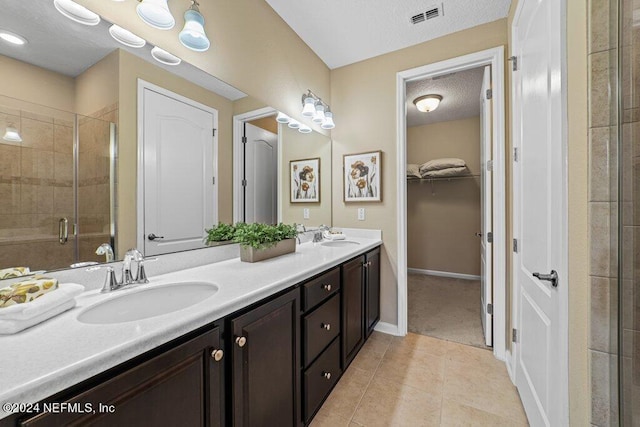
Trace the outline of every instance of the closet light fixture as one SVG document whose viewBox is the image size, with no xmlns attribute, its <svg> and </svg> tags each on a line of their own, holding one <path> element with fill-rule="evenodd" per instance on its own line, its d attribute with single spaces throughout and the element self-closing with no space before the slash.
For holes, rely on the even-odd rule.
<svg viewBox="0 0 640 427">
<path fill-rule="evenodd" d="M 302 95 L 302 104 L 303 106 L 302 115 L 306 117 L 312 117 L 312 121 L 315 123 L 320 124 L 323 129 L 331 129 L 335 128 L 335 124 L 333 120 L 333 115 L 330 110 L 330 106 L 310 90 L 308 92 Z"/>
<path fill-rule="evenodd" d="M 199 3 L 195 0 L 191 0 L 191 5 L 184 15 L 185 23 L 183 28 L 179 35 L 180 42 L 186 47 L 192 50 L 201 52 L 208 50 L 210 46 L 210 42 L 205 33 L 204 26 L 204 18 L 198 9 Z"/>
<path fill-rule="evenodd" d="M 22 139 L 17 129 L 13 124 L 9 124 L 6 128 L 5 135 L 4 133 L 3 140 L 10 142 L 22 142 Z"/>
<path fill-rule="evenodd" d="M 14 45 L 21 46 L 26 44 L 27 40 L 23 37 L 15 33 L 5 30 L 0 30 L 0 39 L 1 39 L 5 41 Z"/>
<path fill-rule="evenodd" d="M 300 126 L 298 130 L 300 133 L 307 134 L 312 132 L 312 129 L 308 126 L 304 124 L 300 124 Z"/>
<path fill-rule="evenodd" d="M 179 65 L 182 60 L 174 55 L 156 46 L 151 50 L 152 57 L 157 61 L 163 64 L 172 66 Z"/>
<path fill-rule="evenodd" d="M 431 112 L 438 108 L 439 105 L 443 98 L 439 95 L 433 94 L 429 94 L 427 95 L 421 96 L 415 99 L 413 102 L 418 110 L 422 112 Z"/>
<path fill-rule="evenodd" d="M 152 27 L 163 30 L 168 30 L 174 27 L 175 23 L 175 20 L 168 7 L 167 0 L 139 0 L 140 4 L 137 5 L 136 10 L 137 14 L 144 22 Z"/>
<path fill-rule="evenodd" d="M 296 129 L 300 128 L 301 124 L 297 121 L 293 119 L 291 119 L 288 123 L 288 127 L 292 129 Z"/>
<path fill-rule="evenodd" d="M 278 112 L 276 119 L 276 120 L 278 123 L 287 124 L 291 120 L 288 116 L 281 112 Z"/>
<path fill-rule="evenodd" d="M 119 26 L 114 24 L 109 28 L 109 32 L 113 39 L 126 46 L 134 48 L 141 48 L 146 45 L 146 41 L 142 38 Z"/>
<path fill-rule="evenodd" d="M 70 0 L 54 0 L 54 6 L 61 14 L 75 22 L 85 25 L 92 26 L 98 25 L 100 22 L 100 16 L 86 8 Z"/>
</svg>

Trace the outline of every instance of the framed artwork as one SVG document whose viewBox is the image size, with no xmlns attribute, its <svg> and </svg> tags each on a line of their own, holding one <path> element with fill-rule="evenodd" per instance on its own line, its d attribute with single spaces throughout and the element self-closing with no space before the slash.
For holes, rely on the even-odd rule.
<svg viewBox="0 0 640 427">
<path fill-rule="evenodd" d="M 312 158 L 310 159 L 296 160 L 290 161 L 290 203 L 320 203 L 320 158 Z"/>
<path fill-rule="evenodd" d="M 376 202 L 382 200 L 381 193 L 381 174 L 382 170 L 381 159 L 381 151 L 344 155 L 343 160 L 344 202 Z"/>
</svg>

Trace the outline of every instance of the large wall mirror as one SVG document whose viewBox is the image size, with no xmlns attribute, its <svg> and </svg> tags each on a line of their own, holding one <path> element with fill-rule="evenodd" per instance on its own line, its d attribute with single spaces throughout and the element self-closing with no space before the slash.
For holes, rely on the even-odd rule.
<svg viewBox="0 0 640 427">
<path fill-rule="evenodd" d="M 234 222 L 234 189 L 242 185 L 234 173 L 234 116 L 249 111 L 248 105 L 256 106 L 260 103 L 239 90 L 185 62 L 172 66 L 156 62 L 150 55 L 152 45 L 137 49 L 122 46 L 109 35 L 110 23 L 104 21 L 92 27 L 74 23 L 56 11 L 52 1 L 42 1 L 35 7 L 28 2 L 7 2 L 0 17 L 0 28 L 21 35 L 28 42 L 21 46 L 0 42 L 0 138 L 0 168 L 0 268 L 28 267 L 32 272 L 68 268 L 73 264 L 110 261 L 110 247 L 116 261 L 128 248 L 136 247 L 143 232 L 138 225 L 138 115 L 137 84 L 141 79 L 216 110 L 218 115 L 217 142 L 217 217 L 220 222 Z M 275 187 L 271 196 L 258 192 L 261 203 L 271 203 L 277 221 L 304 223 L 308 225 L 331 224 L 331 140 L 315 132 L 305 135 L 276 122 L 273 116 L 248 125 L 271 129 L 276 136 Z M 316 203 L 292 203 L 290 199 L 290 161 L 320 157 L 320 169 L 316 172 L 322 193 Z"/>
</svg>

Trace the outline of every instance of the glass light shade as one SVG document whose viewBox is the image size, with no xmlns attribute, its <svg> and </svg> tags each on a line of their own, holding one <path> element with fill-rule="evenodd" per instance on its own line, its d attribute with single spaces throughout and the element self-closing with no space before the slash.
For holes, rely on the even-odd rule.
<svg viewBox="0 0 640 427">
<path fill-rule="evenodd" d="M 301 126 L 299 122 L 293 119 L 291 119 L 288 123 L 288 127 L 292 129 L 297 129 Z"/>
<path fill-rule="evenodd" d="M 433 111 L 437 109 L 443 97 L 439 95 L 425 95 L 419 97 L 414 100 L 414 105 L 415 103 L 417 109 L 422 112 L 429 112 Z"/>
<path fill-rule="evenodd" d="M 197 10 L 189 9 L 184 13 L 185 24 L 182 31 L 180 32 L 179 37 L 180 42 L 186 47 L 195 51 L 204 51 L 208 50 L 210 46 L 210 42 L 205 33 L 204 26 L 204 18 Z"/>
<path fill-rule="evenodd" d="M 312 131 L 312 129 L 308 126 L 304 124 L 301 124 L 298 130 L 299 132 L 304 134 L 311 133 Z"/>
<path fill-rule="evenodd" d="M 11 126 L 8 126 L 3 137 L 3 140 L 11 142 L 22 142 L 22 139 L 18 131 L 15 127 Z"/>
<path fill-rule="evenodd" d="M 19 35 L 5 30 L 1 30 L 0 33 L 0 39 L 1 39 L 5 41 L 14 45 L 19 45 L 17 46 L 25 45 L 28 41 L 23 37 Z"/>
<path fill-rule="evenodd" d="M 325 117 L 325 107 L 321 103 L 317 103 L 315 107 L 315 112 L 312 120 L 314 123 L 318 123 L 318 124 L 323 122 Z"/>
<path fill-rule="evenodd" d="M 143 38 L 139 37 L 127 30 L 115 24 L 113 24 L 109 29 L 109 33 L 115 40 L 124 45 L 134 48 L 141 48 L 145 46 L 146 42 Z"/>
<path fill-rule="evenodd" d="M 325 118 L 321 126 L 321 128 L 326 129 L 331 129 L 335 128 L 335 124 L 333 120 L 333 115 L 331 111 L 326 111 L 325 114 Z"/>
<path fill-rule="evenodd" d="M 75 22 L 85 25 L 92 26 L 98 25 L 100 22 L 100 16 L 86 8 L 70 0 L 54 0 L 54 6 L 61 14 Z"/>
<path fill-rule="evenodd" d="M 175 24 L 175 20 L 170 11 L 166 0 L 144 0 L 135 8 L 138 15 L 144 22 L 153 27 L 158 29 L 167 30 L 173 28 Z"/>
<path fill-rule="evenodd" d="M 282 123 L 284 124 L 289 123 L 290 119 L 288 116 L 281 112 L 278 112 L 276 119 L 276 120 L 278 123 Z"/>
<path fill-rule="evenodd" d="M 303 106 L 302 115 L 306 117 L 313 117 L 316 111 L 315 104 L 315 100 L 312 96 L 308 96 L 304 98 L 303 102 Z"/>
<path fill-rule="evenodd" d="M 151 54 L 154 59 L 163 64 L 173 66 L 181 64 L 181 59 L 162 49 L 156 46 L 151 50 Z"/>
</svg>

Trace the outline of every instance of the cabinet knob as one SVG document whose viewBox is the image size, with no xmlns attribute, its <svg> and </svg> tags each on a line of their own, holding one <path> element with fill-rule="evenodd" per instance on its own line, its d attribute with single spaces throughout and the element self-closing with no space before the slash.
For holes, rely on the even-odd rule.
<svg viewBox="0 0 640 427">
<path fill-rule="evenodd" d="M 370 267 L 372 263 L 373 262 L 369 261 L 367 262 L 366 262 L 362 264 L 364 268 Z"/>
<path fill-rule="evenodd" d="M 331 373 L 329 372 L 324 372 L 323 370 L 322 375 L 323 377 L 328 380 L 331 378 Z"/>
<path fill-rule="evenodd" d="M 238 346 L 240 347 L 244 347 L 246 343 L 246 338 L 242 336 L 238 337 L 236 337 L 235 341 Z"/>
<path fill-rule="evenodd" d="M 322 287 L 322 289 L 326 290 L 327 292 L 331 291 L 332 287 L 331 284 L 323 284 Z"/>
<path fill-rule="evenodd" d="M 217 362 L 221 361 L 223 358 L 224 354 L 223 350 L 219 349 L 213 349 L 211 353 L 211 357 Z"/>
<path fill-rule="evenodd" d="M 331 328 L 331 327 L 330 323 L 322 323 L 321 326 L 321 328 L 326 329 L 328 332 Z"/>
</svg>

